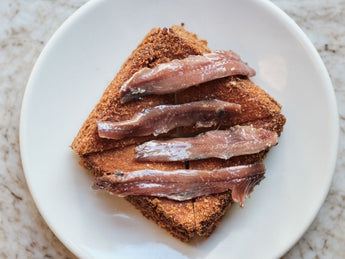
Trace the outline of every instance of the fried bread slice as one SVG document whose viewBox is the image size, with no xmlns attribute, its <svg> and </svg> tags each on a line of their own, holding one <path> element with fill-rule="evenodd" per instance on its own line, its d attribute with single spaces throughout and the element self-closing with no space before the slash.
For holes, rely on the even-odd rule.
<svg viewBox="0 0 345 259">
<path fill-rule="evenodd" d="M 216 80 L 182 91 L 176 95 L 148 96 L 137 101 L 121 104 L 119 96 L 119 90 L 122 84 L 136 72 L 143 67 L 151 67 L 171 60 L 184 58 L 190 55 L 199 55 L 209 52 L 206 41 L 198 39 L 196 35 L 187 31 L 179 26 L 173 26 L 168 29 L 152 29 L 134 51 L 123 65 L 114 79 L 107 88 L 99 102 L 90 114 L 79 131 L 71 146 L 75 153 L 79 155 L 81 164 L 88 169 L 96 176 L 111 173 L 116 170 L 129 171 L 148 168 L 153 169 L 167 170 L 184 169 L 186 165 L 182 162 L 156 163 L 141 163 L 134 160 L 134 147 L 147 140 L 157 138 L 153 136 L 130 138 L 119 140 L 100 139 L 97 133 L 97 121 L 106 118 L 116 121 L 126 120 L 142 109 L 163 104 L 183 103 L 210 98 L 215 98 L 227 101 L 242 104 L 242 115 L 225 120 L 218 126 L 223 127 L 239 124 L 251 124 L 255 126 L 269 128 L 281 133 L 286 118 L 281 114 L 281 105 L 246 77 L 230 77 Z M 204 236 L 210 235 L 231 203 L 231 191 L 221 194 L 208 196 L 182 202 L 161 198 L 142 196 L 129 196 L 125 198 L 143 213 L 145 217 L 151 219 L 174 236 L 183 241 L 190 241 L 195 235 Z M 197 169 L 213 169 L 223 167 L 227 165 L 243 164 L 250 161 L 255 162 L 263 159 L 267 151 L 257 154 L 233 158 L 229 160 L 212 159 L 193 161 L 189 162 L 189 167 Z M 191 127 L 186 127 L 181 130 L 182 133 L 196 133 L 200 131 Z M 174 131 L 166 134 L 168 136 L 175 133 Z"/>
</svg>

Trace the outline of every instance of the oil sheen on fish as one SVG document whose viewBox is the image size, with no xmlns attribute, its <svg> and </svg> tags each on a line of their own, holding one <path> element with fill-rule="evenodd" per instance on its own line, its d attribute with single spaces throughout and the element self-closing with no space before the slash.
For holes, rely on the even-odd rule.
<svg viewBox="0 0 345 259">
<path fill-rule="evenodd" d="M 217 193 L 221 193 L 231 189 L 233 201 L 239 203 L 243 206 L 245 198 L 264 177 L 265 169 L 265 165 L 261 162 L 254 164 L 230 167 L 208 171 L 206 170 L 175 170 L 171 171 L 151 170 L 143 170 L 128 172 L 123 172 L 117 171 L 110 175 L 101 176 L 96 178 L 93 187 L 95 189 L 103 189 L 113 194 L 121 196 L 134 195 L 139 195 L 163 197 L 180 201 L 187 200 L 206 195 Z"/>
<path fill-rule="evenodd" d="M 122 103 L 138 99 L 144 96 L 153 94 L 158 95 L 173 93 L 187 88 L 196 85 L 213 80 L 229 76 L 237 75 L 254 76 L 256 72 L 253 68 L 249 67 L 247 63 L 243 62 L 237 54 L 231 51 L 215 51 L 201 55 L 192 55 L 184 59 L 179 60 L 177 59 L 171 61 L 171 62 L 159 64 L 155 67 L 151 69 L 146 67 L 137 72 L 128 80 L 123 84 L 120 90 L 120 97 Z"/>
<path fill-rule="evenodd" d="M 216 125 L 224 118 L 240 114 L 241 110 L 241 105 L 214 99 L 212 100 L 206 100 L 177 105 L 162 105 L 146 109 L 141 112 L 136 114 L 132 119 L 118 122 L 102 121 L 98 122 L 98 133 L 101 138 L 120 139 L 130 136 L 130 137 L 139 136 L 147 136 L 152 134 L 156 136 L 167 132 L 178 127 L 184 126 L 209 127 Z"/>
<path fill-rule="evenodd" d="M 195 137 L 181 138 L 175 138 L 167 140 L 154 140 L 146 142 L 136 147 L 136 159 L 142 161 L 160 162 L 171 161 L 181 161 L 213 158 L 228 159 L 235 156 L 257 153 L 277 144 L 278 140 L 278 136 L 276 132 L 250 126 L 235 126 L 225 130 L 214 130 L 199 134 Z"/>
</svg>

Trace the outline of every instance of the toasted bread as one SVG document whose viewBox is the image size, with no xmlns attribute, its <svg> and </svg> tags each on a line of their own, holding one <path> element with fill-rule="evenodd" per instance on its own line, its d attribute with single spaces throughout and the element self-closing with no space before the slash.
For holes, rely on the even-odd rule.
<svg viewBox="0 0 345 259">
<path fill-rule="evenodd" d="M 168 29 L 152 29 L 129 57 L 108 87 L 100 100 L 84 123 L 73 142 L 71 147 L 80 157 L 81 164 L 88 169 L 96 176 L 112 173 L 116 170 L 130 171 L 148 168 L 165 170 L 186 169 L 185 162 L 146 163 L 134 160 L 134 150 L 135 146 L 149 139 L 158 138 L 153 136 L 134 137 L 117 140 L 101 139 L 97 133 L 97 121 L 107 118 L 117 121 L 129 119 L 137 112 L 145 108 L 163 104 L 184 103 L 209 98 L 213 98 L 241 104 L 242 108 L 242 114 L 225 120 L 217 127 L 225 127 L 238 124 L 251 125 L 276 131 L 279 136 L 285 123 L 285 117 L 281 113 L 281 105 L 248 78 L 237 76 L 220 79 L 205 83 L 197 87 L 192 87 L 175 95 L 154 96 L 148 96 L 137 101 L 121 104 L 119 93 L 120 86 L 142 67 L 151 67 L 175 59 L 181 59 L 191 55 L 201 55 L 210 51 L 205 40 L 201 40 L 194 34 L 179 26 L 173 26 Z M 195 236 L 209 236 L 227 210 L 231 203 L 231 190 L 224 193 L 206 196 L 181 202 L 163 198 L 143 196 L 129 196 L 125 198 L 145 215 L 144 216 L 154 221 L 160 226 L 179 239 L 186 242 L 190 240 Z M 268 150 L 256 154 L 234 157 L 228 160 L 214 159 L 197 160 L 189 162 L 189 169 L 213 169 L 227 166 L 251 163 L 263 160 Z M 191 127 L 183 127 L 181 133 L 196 133 L 201 130 Z M 176 132 L 172 131 L 164 135 L 168 136 Z"/>
</svg>

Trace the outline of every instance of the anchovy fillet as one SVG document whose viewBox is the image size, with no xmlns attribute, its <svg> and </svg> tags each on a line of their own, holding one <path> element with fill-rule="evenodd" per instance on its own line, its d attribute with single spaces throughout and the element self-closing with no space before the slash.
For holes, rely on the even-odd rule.
<svg viewBox="0 0 345 259">
<path fill-rule="evenodd" d="M 250 126 L 236 126 L 226 130 L 216 130 L 210 131 L 200 134 L 195 137 L 181 138 L 175 138 L 167 140 L 154 140 L 146 142 L 136 147 L 136 159 L 142 161 L 160 162 L 193 160 L 211 158 L 228 159 L 235 156 L 257 153 L 277 144 L 278 140 L 278 136 L 276 132 Z"/>
<path fill-rule="evenodd" d="M 137 72 L 128 80 L 123 84 L 120 90 L 120 97 L 122 103 L 138 99 L 144 96 L 153 94 L 158 95 L 173 93 L 183 90 L 192 86 L 220 78 L 236 75 L 254 76 L 256 72 L 253 68 L 249 67 L 247 63 L 243 62 L 237 54 L 231 51 L 217 51 L 201 55 L 193 55 L 181 60 L 176 59 L 168 63 L 162 63 L 151 69 L 146 67 Z"/>
<path fill-rule="evenodd" d="M 166 133 L 175 128 L 184 126 L 209 127 L 216 125 L 223 118 L 240 114 L 241 110 L 241 105 L 236 104 L 214 99 L 212 100 L 206 100 L 177 105 L 162 105 L 146 109 L 141 112 L 136 114 L 132 119 L 118 122 L 106 121 L 98 121 L 98 133 L 101 138 L 120 139 L 127 137 L 143 136 L 147 136 L 152 134 L 156 136 L 160 134 Z"/>
<path fill-rule="evenodd" d="M 123 172 L 117 171 L 110 175 L 101 176 L 96 178 L 92 188 L 105 190 L 113 194 L 121 196 L 134 195 L 139 195 L 163 197 L 180 201 L 192 199 L 201 196 L 224 192 L 231 189 L 233 201 L 239 203 L 243 207 L 244 200 L 258 183 L 264 178 L 265 168 L 264 164 L 260 162 L 254 164 L 230 167 L 208 171 L 206 170 L 175 170 L 171 171 L 151 170 L 143 170 L 128 172 Z"/>
</svg>

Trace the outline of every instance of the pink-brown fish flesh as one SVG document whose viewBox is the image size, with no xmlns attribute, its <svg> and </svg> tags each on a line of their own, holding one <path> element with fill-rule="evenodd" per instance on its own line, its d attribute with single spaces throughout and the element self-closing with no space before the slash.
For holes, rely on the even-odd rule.
<svg viewBox="0 0 345 259">
<path fill-rule="evenodd" d="M 142 161 L 160 162 L 173 161 L 182 161 L 212 158 L 228 159 L 235 156 L 257 153 L 277 144 L 278 140 L 278 136 L 276 132 L 250 126 L 235 126 L 225 130 L 215 130 L 202 133 L 194 137 L 182 138 L 175 138 L 167 140 L 154 140 L 146 142 L 136 147 L 136 159 Z"/>
<path fill-rule="evenodd" d="M 106 121 L 98 121 L 98 133 L 101 138 L 120 139 L 127 137 L 142 136 L 147 136 L 152 134 L 156 136 L 160 134 L 166 133 L 175 128 L 184 126 L 209 127 L 216 125 L 224 118 L 240 114 L 241 110 L 241 105 L 236 104 L 213 99 L 211 100 L 198 101 L 184 104 L 174 105 L 162 105 L 147 109 L 135 115 L 132 119 L 118 122 Z"/>
<path fill-rule="evenodd" d="M 102 189 L 119 196 L 136 195 L 140 195 L 162 197 L 180 201 L 189 200 L 201 196 L 224 192 L 231 189 L 232 193 L 232 200 L 239 203 L 243 206 L 245 197 L 248 196 L 255 186 L 264 178 L 265 168 L 264 164 L 261 162 L 255 164 L 236 166 L 213 170 L 209 171 L 205 170 L 175 170 L 171 171 L 151 170 L 143 170 L 128 172 L 123 172 L 117 171 L 110 175 L 101 176 L 96 178 L 93 187 L 95 189 Z"/>
<path fill-rule="evenodd" d="M 202 55 L 192 55 L 184 59 L 179 60 L 177 59 L 171 61 L 171 62 L 159 64 L 153 68 L 144 68 L 133 74 L 133 76 L 123 84 L 120 90 L 120 97 L 122 103 L 138 99 L 147 95 L 160 95 L 172 93 L 183 90 L 192 86 L 213 80 L 229 76 L 239 75 L 248 76 L 254 76 L 256 73 L 254 69 L 249 67 L 247 63 L 243 62 L 237 54 L 231 51 L 216 51 Z"/>
</svg>

